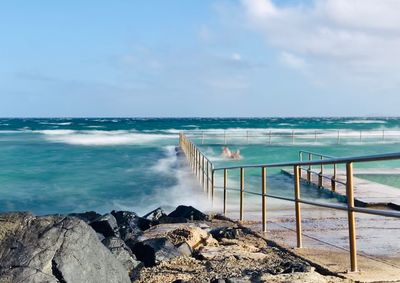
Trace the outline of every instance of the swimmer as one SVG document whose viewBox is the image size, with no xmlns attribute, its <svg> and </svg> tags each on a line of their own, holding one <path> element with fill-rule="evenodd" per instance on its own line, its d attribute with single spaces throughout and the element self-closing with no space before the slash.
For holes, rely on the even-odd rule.
<svg viewBox="0 0 400 283">
<path fill-rule="evenodd" d="M 238 148 L 237 151 L 233 153 L 232 152 L 230 157 L 233 159 L 240 159 L 243 157 L 240 155 L 240 151 Z"/>
<path fill-rule="evenodd" d="M 232 154 L 228 147 L 224 146 L 226 147 L 223 147 L 223 149 L 221 155 L 224 157 L 231 157 L 232 155 Z"/>
</svg>

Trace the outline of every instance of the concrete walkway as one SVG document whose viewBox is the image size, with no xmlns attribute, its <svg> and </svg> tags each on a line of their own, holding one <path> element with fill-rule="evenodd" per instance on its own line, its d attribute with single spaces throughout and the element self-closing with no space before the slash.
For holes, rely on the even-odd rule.
<svg viewBox="0 0 400 283">
<path fill-rule="evenodd" d="M 356 205 L 365 207 L 372 206 L 389 206 L 400 211 L 400 188 L 396 188 L 364 179 L 356 177 L 357 174 L 382 174 L 399 175 L 400 180 L 400 168 L 388 169 L 380 169 L 358 169 L 354 170 L 354 177 L 353 177 L 355 201 Z M 346 186 L 336 182 L 336 187 L 335 192 L 341 196 L 346 197 Z M 336 179 L 346 184 L 346 173 L 342 170 L 338 170 Z M 323 177 L 322 189 L 331 191 L 331 180 Z M 317 186 L 318 178 L 317 174 L 311 174 L 311 183 Z M 333 176 L 333 170 L 328 170 L 324 169 L 324 175 L 331 177 Z M 293 177 L 293 170 L 282 169 L 282 172 Z M 302 181 L 307 182 L 306 177 L 306 172 L 302 169 Z"/>
</svg>

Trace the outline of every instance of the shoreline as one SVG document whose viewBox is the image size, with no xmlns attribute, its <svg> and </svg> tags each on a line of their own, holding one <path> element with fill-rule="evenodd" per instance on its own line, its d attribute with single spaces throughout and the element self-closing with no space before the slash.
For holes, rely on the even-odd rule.
<svg viewBox="0 0 400 283">
<path fill-rule="evenodd" d="M 218 215 L 209 216 L 190 206 L 179 206 L 167 216 L 161 209 L 157 209 L 142 217 L 127 211 L 116 211 L 103 215 L 92 212 L 79 213 L 66 216 L 54 215 L 37 217 L 27 213 L 0 213 L 0 262 L 0 282 L 16 282 L 24 276 L 24 282 L 35 282 L 46 279 L 50 282 L 75 282 L 78 277 L 86 282 L 103 282 L 104 278 L 109 282 L 182 282 L 269 282 L 285 282 L 293 278 L 301 282 L 346 282 L 343 278 L 323 275 L 308 262 L 288 250 L 266 241 L 250 229 L 240 225 L 229 219 Z M 98 271 L 94 273 L 93 266 L 97 266 Z"/>
</svg>

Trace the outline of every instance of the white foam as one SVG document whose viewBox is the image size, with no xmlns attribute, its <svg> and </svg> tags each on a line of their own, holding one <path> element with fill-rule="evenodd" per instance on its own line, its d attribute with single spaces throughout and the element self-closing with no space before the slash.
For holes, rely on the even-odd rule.
<svg viewBox="0 0 400 283">
<path fill-rule="evenodd" d="M 146 134 L 128 131 L 104 131 L 94 130 L 84 131 L 62 130 L 44 130 L 35 132 L 43 134 L 46 140 L 52 142 L 64 143 L 73 145 L 94 146 L 124 145 L 145 144 L 162 140 L 166 138 L 177 138 L 173 135 L 157 134 Z"/>
<path fill-rule="evenodd" d="M 379 120 L 370 120 L 367 119 L 363 120 L 352 120 L 342 122 L 345 124 L 385 124 L 386 122 L 387 121 Z"/>
<path fill-rule="evenodd" d="M 39 124 L 48 125 L 57 125 L 61 126 L 66 125 L 70 125 L 73 123 L 71 122 L 61 122 L 57 123 L 51 122 L 39 122 Z"/>
</svg>

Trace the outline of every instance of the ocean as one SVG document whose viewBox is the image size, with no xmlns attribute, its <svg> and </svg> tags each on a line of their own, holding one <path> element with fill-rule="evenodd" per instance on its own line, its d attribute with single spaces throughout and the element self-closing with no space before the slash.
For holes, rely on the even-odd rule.
<svg viewBox="0 0 400 283">
<path fill-rule="evenodd" d="M 395 152 L 400 150 L 400 118 L 373 118 L 70 118 L 0 119 L 0 211 L 30 211 L 36 214 L 67 213 L 91 210 L 102 212 L 113 210 L 130 210 L 142 214 L 160 206 L 168 210 L 179 204 L 191 204 L 203 209 L 209 208 L 209 202 L 199 186 L 182 162 L 178 162 L 175 151 L 178 141 L 178 134 L 182 131 L 188 132 L 216 166 L 237 164 L 268 163 L 298 160 L 298 150 L 307 150 L 339 157 Z M 292 194 L 292 183 L 277 170 L 271 173 L 268 186 L 275 194 L 288 195 Z M 225 143 L 233 150 L 240 149 L 243 159 L 235 161 L 220 158 L 221 148 Z M 311 188 L 304 188 L 304 196 L 311 199 L 322 198 L 328 201 L 341 201 L 335 197 Z M 359 166 L 386 167 L 400 167 L 398 160 L 376 164 L 364 164 Z M 256 182 L 249 178 L 248 189 L 257 189 Z M 237 176 L 231 176 L 230 185 L 237 185 Z M 391 182 L 398 183 L 392 176 Z"/>
</svg>

